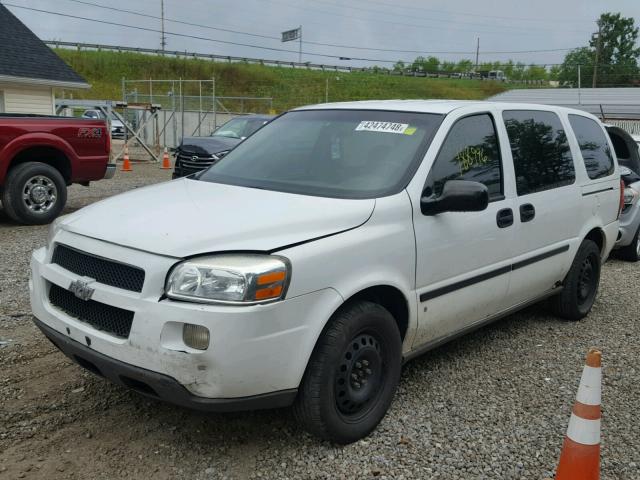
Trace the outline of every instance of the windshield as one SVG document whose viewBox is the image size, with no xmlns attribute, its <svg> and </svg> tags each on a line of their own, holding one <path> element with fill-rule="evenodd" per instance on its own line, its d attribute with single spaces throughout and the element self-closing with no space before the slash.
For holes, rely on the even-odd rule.
<svg viewBox="0 0 640 480">
<path fill-rule="evenodd" d="M 243 118 L 241 119 L 233 119 L 226 123 L 213 133 L 212 136 L 220 136 L 240 139 L 248 137 L 266 123 L 266 120 L 262 119 Z"/>
<path fill-rule="evenodd" d="M 361 110 L 310 110 L 289 112 L 268 124 L 199 176 L 198 180 L 311 195 L 346 198 L 371 198 L 392 194 L 404 188 L 414 173 L 443 117 L 442 115 L 420 113 Z"/>
</svg>

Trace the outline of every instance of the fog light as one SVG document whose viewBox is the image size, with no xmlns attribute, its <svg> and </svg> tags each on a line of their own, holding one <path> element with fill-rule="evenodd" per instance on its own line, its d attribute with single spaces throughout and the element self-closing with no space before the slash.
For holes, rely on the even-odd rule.
<svg viewBox="0 0 640 480">
<path fill-rule="evenodd" d="M 209 330 L 205 327 L 199 325 L 189 324 L 184 324 L 183 329 L 183 340 L 186 345 L 192 348 L 200 350 L 205 350 L 209 347 L 210 337 Z"/>
</svg>

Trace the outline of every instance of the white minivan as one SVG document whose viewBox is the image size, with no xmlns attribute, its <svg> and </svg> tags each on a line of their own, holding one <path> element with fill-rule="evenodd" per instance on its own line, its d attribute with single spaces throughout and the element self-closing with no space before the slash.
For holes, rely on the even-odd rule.
<svg viewBox="0 0 640 480">
<path fill-rule="evenodd" d="M 206 171 L 184 178 L 115 196 L 63 217 L 51 226 L 47 245 L 32 256 L 31 303 L 37 326 L 65 354 L 90 371 L 146 395 L 196 409 L 219 411 L 292 406 L 299 421 L 312 433 L 338 443 L 352 442 L 370 433 L 386 414 L 397 387 L 403 362 L 442 343 L 549 296 L 554 313 L 575 321 L 589 313 L 598 289 L 601 263 L 615 246 L 621 202 L 620 178 L 611 143 L 600 121 L 584 112 L 549 106 L 452 101 L 369 101 L 311 106 L 290 111 L 275 119 Z"/>
</svg>

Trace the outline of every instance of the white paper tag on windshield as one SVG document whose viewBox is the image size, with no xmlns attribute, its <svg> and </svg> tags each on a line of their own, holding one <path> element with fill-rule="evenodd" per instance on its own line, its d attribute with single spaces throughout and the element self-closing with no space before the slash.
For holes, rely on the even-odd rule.
<svg viewBox="0 0 640 480">
<path fill-rule="evenodd" d="M 365 131 L 376 132 L 389 133 L 404 134 L 405 130 L 410 126 L 408 124 L 396 123 L 391 122 L 369 121 L 362 121 L 355 129 L 355 131 Z"/>
</svg>

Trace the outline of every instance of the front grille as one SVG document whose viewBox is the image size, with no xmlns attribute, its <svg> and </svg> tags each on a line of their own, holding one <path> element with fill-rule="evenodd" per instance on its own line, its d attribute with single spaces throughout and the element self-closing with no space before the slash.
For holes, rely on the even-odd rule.
<svg viewBox="0 0 640 480">
<path fill-rule="evenodd" d="M 81 276 L 85 276 L 94 279 L 100 283 L 123 289 L 137 292 L 141 292 L 144 283 L 145 273 L 143 269 L 110 260 L 80 251 L 60 244 L 56 246 L 51 262 L 58 265 L 67 270 Z"/>
<path fill-rule="evenodd" d="M 122 338 L 128 338 L 131 328 L 134 312 L 105 304 L 92 300 L 85 301 L 78 298 L 71 292 L 54 284 L 50 284 L 49 300 L 52 305 L 68 315 L 88 324 L 97 329 Z"/>
<path fill-rule="evenodd" d="M 181 166 L 195 171 L 199 171 L 207 168 L 219 160 L 226 155 L 229 151 L 218 152 L 217 154 L 204 156 L 205 155 L 197 155 L 179 151 L 176 157 L 178 162 Z"/>
</svg>

